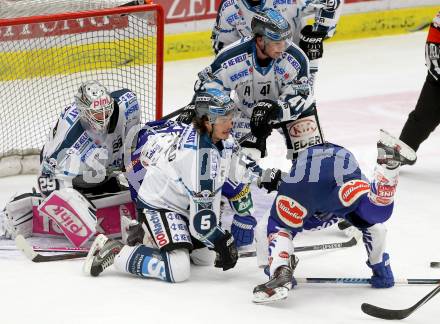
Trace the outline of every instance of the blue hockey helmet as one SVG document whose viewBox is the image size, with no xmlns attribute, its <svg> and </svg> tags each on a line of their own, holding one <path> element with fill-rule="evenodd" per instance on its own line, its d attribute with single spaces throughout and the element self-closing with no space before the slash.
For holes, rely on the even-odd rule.
<svg viewBox="0 0 440 324">
<path fill-rule="evenodd" d="M 291 30 L 290 26 L 288 22 L 277 10 L 273 9 L 266 9 L 254 15 L 251 22 L 251 27 L 252 31 L 255 36 L 264 36 L 273 41 L 280 41 L 292 38 L 291 37 Z"/>
<path fill-rule="evenodd" d="M 195 110 L 197 118 L 202 118 L 203 116 L 207 116 L 210 123 L 214 124 L 218 117 L 226 116 L 236 112 L 236 106 L 229 96 L 220 91 L 221 90 L 209 88 L 204 91 L 197 93 L 195 99 Z"/>
</svg>

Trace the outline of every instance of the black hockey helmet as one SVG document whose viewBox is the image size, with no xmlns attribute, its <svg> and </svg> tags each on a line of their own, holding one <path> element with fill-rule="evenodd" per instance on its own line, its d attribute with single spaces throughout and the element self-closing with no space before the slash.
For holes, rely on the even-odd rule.
<svg viewBox="0 0 440 324">
<path fill-rule="evenodd" d="M 290 26 L 288 22 L 277 10 L 273 9 L 266 9 L 254 15 L 251 22 L 251 27 L 252 31 L 255 36 L 264 36 L 273 41 L 279 41 L 289 39 L 291 38 L 291 30 Z"/>
<path fill-rule="evenodd" d="M 196 94 L 195 101 L 195 110 L 197 118 L 202 118 L 203 116 L 207 116 L 210 123 L 214 124 L 218 117 L 225 116 L 236 112 L 236 106 L 229 96 L 225 94 L 221 91 L 217 89 L 210 88 Z"/>
</svg>

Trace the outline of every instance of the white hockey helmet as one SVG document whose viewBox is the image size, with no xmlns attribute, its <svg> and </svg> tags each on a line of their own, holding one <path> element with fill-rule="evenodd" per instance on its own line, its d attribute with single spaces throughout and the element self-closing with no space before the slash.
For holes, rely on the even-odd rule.
<svg viewBox="0 0 440 324">
<path fill-rule="evenodd" d="M 87 121 L 94 130 L 101 132 L 106 130 L 114 109 L 114 101 L 105 87 L 97 81 L 89 81 L 82 84 L 79 89 L 77 94 L 75 96 L 75 101 L 80 113 L 80 117 Z"/>
</svg>

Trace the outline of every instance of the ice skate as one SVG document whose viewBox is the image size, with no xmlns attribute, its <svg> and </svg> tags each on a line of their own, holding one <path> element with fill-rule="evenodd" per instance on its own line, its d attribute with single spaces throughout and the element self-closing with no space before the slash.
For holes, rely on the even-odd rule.
<svg viewBox="0 0 440 324">
<path fill-rule="evenodd" d="M 293 274 L 295 268 L 298 262 L 298 258 L 291 254 L 291 266 L 284 265 L 277 268 L 274 273 L 271 279 L 267 282 L 263 284 L 259 285 L 254 288 L 253 295 L 253 302 L 259 304 L 269 303 L 274 302 L 280 300 L 286 299 L 289 291 L 292 287 L 292 283 L 294 279 Z"/>
<path fill-rule="evenodd" d="M 378 155 L 377 159 L 377 163 L 382 165 L 386 164 L 387 168 L 393 169 L 401 165 L 411 165 L 415 163 L 417 158 L 416 153 L 413 149 L 403 142 L 397 138 L 393 136 L 387 132 L 381 129 L 380 132 L 380 138 L 377 143 Z"/>
<path fill-rule="evenodd" d="M 84 266 L 84 272 L 92 276 L 98 276 L 102 271 L 108 267 L 113 264 L 115 256 L 118 254 L 124 245 L 116 240 L 112 240 L 108 238 L 105 235 L 101 234 L 96 237 L 96 238 L 91 247 L 87 256 Z"/>
</svg>

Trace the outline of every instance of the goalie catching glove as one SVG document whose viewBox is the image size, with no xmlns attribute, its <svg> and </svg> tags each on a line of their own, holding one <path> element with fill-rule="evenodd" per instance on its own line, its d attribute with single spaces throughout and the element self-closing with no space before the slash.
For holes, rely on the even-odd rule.
<svg viewBox="0 0 440 324">
<path fill-rule="evenodd" d="M 254 105 L 252 115 L 250 121 L 250 126 L 252 135 L 259 139 L 263 138 L 264 139 L 270 135 L 272 131 L 272 124 L 276 121 L 278 116 L 281 111 L 281 107 L 275 102 L 271 100 L 265 99 L 260 101 Z"/>
</svg>

